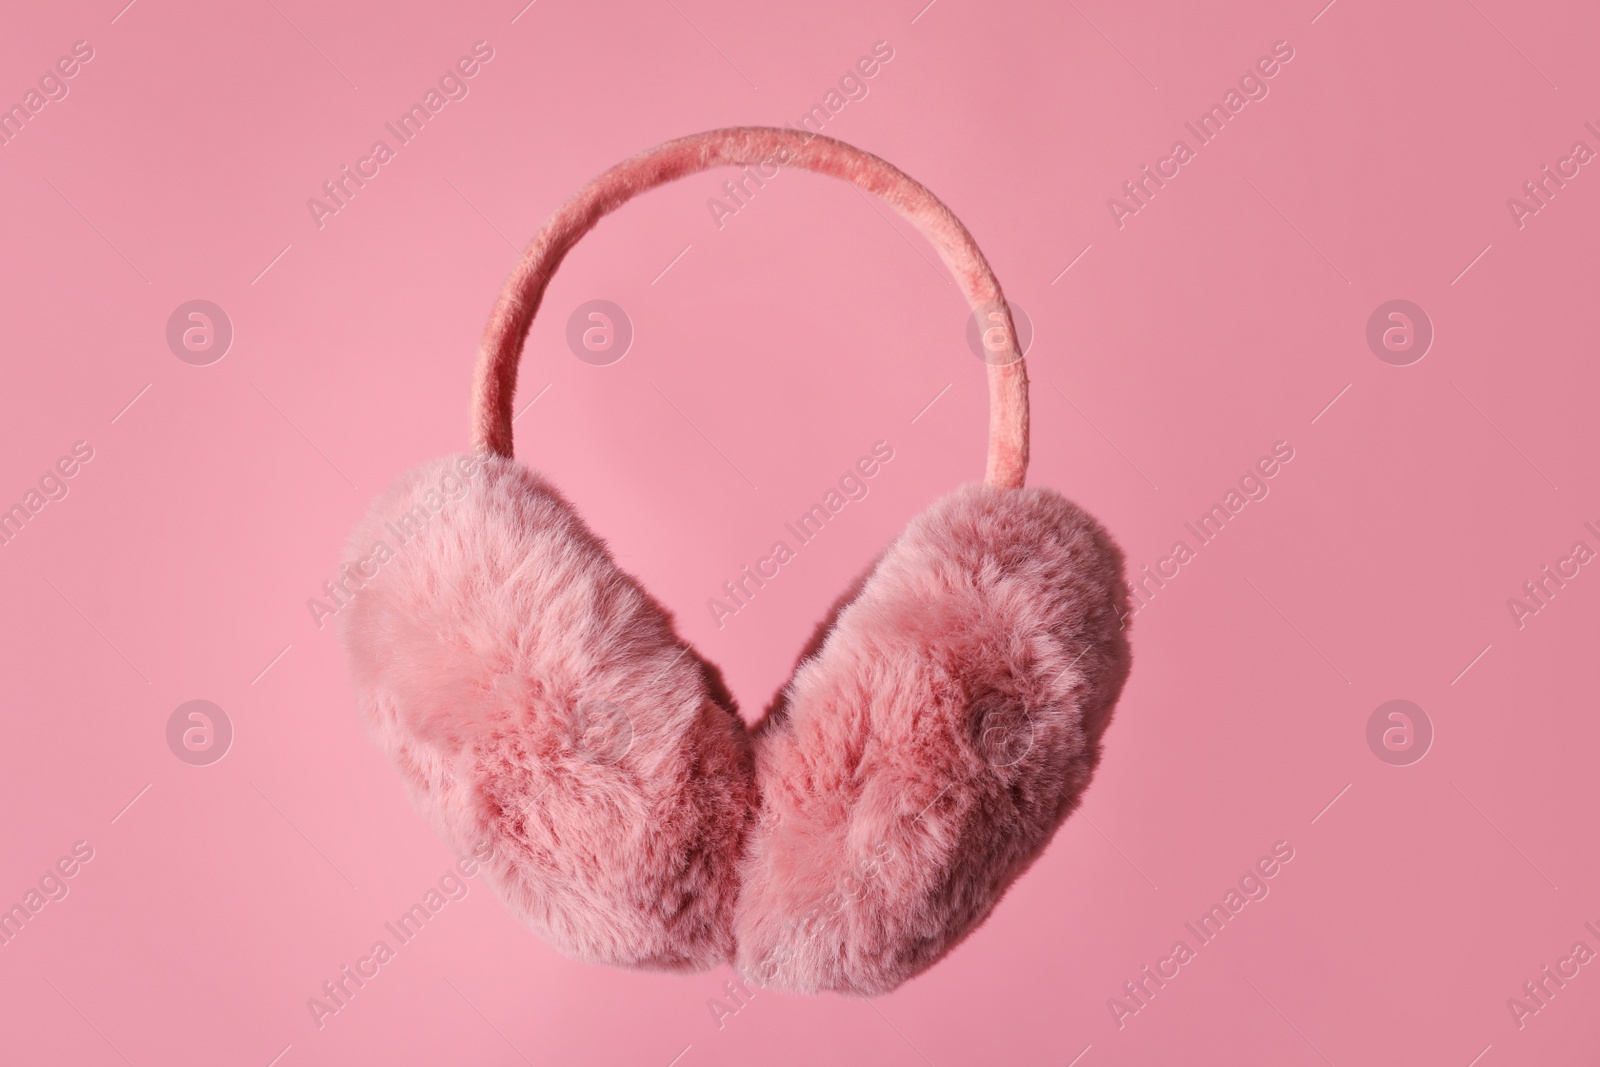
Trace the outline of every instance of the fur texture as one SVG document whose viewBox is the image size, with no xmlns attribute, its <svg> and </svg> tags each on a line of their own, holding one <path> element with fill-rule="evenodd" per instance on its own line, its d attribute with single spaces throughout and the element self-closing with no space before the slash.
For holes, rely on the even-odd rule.
<svg viewBox="0 0 1600 1067">
<path fill-rule="evenodd" d="M 626 574 L 549 484 L 509 458 L 440 459 L 407 472 L 378 502 L 349 542 L 353 559 L 386 558 L 355 567 L 362 585 L 339 613 L 361 707 L 377 740 L 404 774 L 414 801 L 458 852 L 490 847 L 489 881 L 514 913 L 564 952 L 590 961 L 653 968 L 703 968 L 732 960 L 754 981 L 797 991 L 885 992 L 932 965 L 984 918 L 1076 805 L 1098 759 L 1099 741 L 1129 668 L 1121 555 L 1094 519 L 1050 489 L 961 488 L 918 517 L 835 612 L 760 727 L 746 732 L 717 673 L 675 636 L 668 615 Z"/>
<path fill-rule="evenodd" d="M 940 500 L 889 548 L 857 596 L 837 616 L 817 655 L 802 663 L 775 710 L 756 732 L 756 758 L 764 811 L 748 841 L 736 919 L 739 970 L 758 981 L 797 991 L 887 992 L 934 963 L 989 914 L 1007 887 L 1030 864 L 1078 801 L 1098 760 L 1100 738 L 1130 667 L 1121 554 L 1093 518 L 1051 490 L 1036 488 L 1002 492 L 972 485 Z"/>
<path fill-rule="evenodd" d="M 565 953 L 594 962 L 649 968 L 702 969 L 729 959 L 740 841 L 752 809 L 753 785 L 748 737 L 718 675 L 675 636 L 668 614 L 617 568 L 603 545 L 552 487 L 513 459 L 452 457 L 412 468 L 380 499 L 350 540 L 350 559 L 370 559 L 381 541 L 393 558 L 365 566 L 365 582 L 339 616 L 362 712 L 377 740 L 404 775 L 415 804 L 459 854 L 488 849 L 487 879 L 512 912 Z"/>
</svg>

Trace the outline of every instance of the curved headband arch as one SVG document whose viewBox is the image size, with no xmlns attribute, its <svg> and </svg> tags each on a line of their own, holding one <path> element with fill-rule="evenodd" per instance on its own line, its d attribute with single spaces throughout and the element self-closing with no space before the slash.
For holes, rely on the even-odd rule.
<svg viewBox="0 0 1600 1067">
<path fill-rule="evenodd" d="M 501 290 L 480 343 L 474 375 L 471 431 L 475 447 L 508 457 L 513 456 L 513 398 L 521 349 L 550 279 L 570 249 L 607 214 L 640 193 L 685 176 L 719 166 L 746 166 L 774 163 L 836 176 L 880 198 L 917 227 L 935 248 L 980 320 L 1004 327 L 1001 343 L 991 343 L 992 329 L 984 337 L 991 407 L 985 482 L 996 489 L 1019 488 L 1024 483 L 1029 451 L 1028 382 L 1012 319 L 996 277 L 972 237 L 955 215 L 929 190 L 881 158 L 834 139 L 802 131 L 765 127 L 737 127 L 704 132 L 670 141 L 625 160 L 596 177 L 544 223 Z"/>
</svg>

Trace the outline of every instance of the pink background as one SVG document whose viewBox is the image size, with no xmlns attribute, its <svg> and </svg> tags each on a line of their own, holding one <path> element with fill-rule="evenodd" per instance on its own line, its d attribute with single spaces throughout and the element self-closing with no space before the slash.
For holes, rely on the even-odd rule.
<svg viewBox="0 0 1600 1067">
<path fill-rule="evenodd" d="M 1506 601 L 1600 522 L 1593 317 L 1600 176 L 1590 164 L 1519 230 L 1505 202 L 1600 123 L 1594 11 L 1577 2 L 1486 0 L 993 5 L 954 0 L 752 6 L 708 0 L 602 7 L 553 0 L 414 5 L 77 0 L 9 7 L 0 21 L 0 103 L 16 100 L 79 39 L 95 56 L 0 154 L 5 359 L 0 367 L 0 503 L 9 508 L 79 439 L 95 456 L 0 554 L 5 696 L 0 903 L 18 901 L 80 839 L 95 855 L 0 953 L 0 1059 L 81 1064 L 615 1063 L 620 1064 L 1581 1064 L 1600 1046 L 1600 964 L 1590 963 L 1519 1030 L 1505 1002 L 1600 923 L 1594 700 L 1600 572 L 1590 565 L 1519 630 Z M 358 721 L 332 626 L 318 631 L 304 604 L 333 573 L 345 534 L 378 490 L 410 463 L 465 447 L 470 361 L 489 306 L 520 246 L 563 199 L 603 167 L 666 138 L 725 124 L 795 122 L 881 39 L 895 55 L 825 130 L 901 165 L 954 207 L 1032 321 L 1033 483 L 1057 486 L 1106 522 L 1136 568 L 1155 561 L 1277 440 L 1296 458 L 1134 621 L 1135 666 L 1085 805 L 977 933 L 929 973 L 878 1001 L 761 993 L 716 1025 L 726 971 L 684 977 L 608 970 L 567 961 L 515 923 L 476 881 L 319 1030 L 305 1003 L 443 875 L 452 858 L 418 817 Z M 601 226 L 556 277 L 524 362 L 518 454 L 551 475 L 727 677 L 748 715 L 765 705 L 828 602 L 915 513 L 982 468 L 984 369 L 962 341 L 966 310 L 928 249 L 841 183 L 785 172 L 718 230 L 705 203 L 731 174 L 709 173 L 647 196 Z M 880 438 L 896 459 L 749 607 L 717 629 L 704 604 Z M 1270 87 L 1120 230 L 1105 204 L 1280 39 L 1295 50 Z M 320 231 L 305 203 L 479 39 L 495 58 Z M 1270 888 L 1120 1029 L 1106 1005 L 1279 840 L 1296 851 Z M 594 368 L 565 347 L 569 309 L 599 297 L 625 307 L 637 336 L 622 362 Z M 221 705 L 236 731 L 227 758 L 203 768 L 178 761 L 164 739 L 172 709 L 199 697 Z M 1366 347 L 1367 316 L 1395 297 L 1421 304 L 1437 333 L 1420 363 L 1391 367 Z M 194 297 L 221 304 L 237 331 L 225 359 L 192 367 L 166 347 L 167 316 Z M 1367 747 L 1367 718 L 1394 697 L 1420 704 L 1437 733 L 1426 759 L 1390 767 Z"/>
</svg>

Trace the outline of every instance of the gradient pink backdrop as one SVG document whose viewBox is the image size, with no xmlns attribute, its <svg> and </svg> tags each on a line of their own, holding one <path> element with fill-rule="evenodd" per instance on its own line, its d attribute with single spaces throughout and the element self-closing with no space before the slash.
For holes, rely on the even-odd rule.
<svg viewBox="0 0 1600 1067">
<path fill-rule="evenodd" d="M 1505 1002 L 1600 923 L 1595 833 L 1597 568 L 1588 567 L 1519 630 L 1505 602 L 1600 522 L 1594 323 L 1600 176 L 1590 164 L 1519 230 L 1505 202 L 1600 122 L 1592 5 L 1501 0 L 992 4 L 953 0 L 786 5 L 765 10 L 713 0 L 587 5 L 551 0 L 422 5 L 77 1 L 9 7 L 0 19 L 0 103 L 17 99 L 79 39 L 95 56 L 0 154 L 4 359 L 0 369 L 0 504 L 11 505 L 79 439 L 95 456 L 0 554 L 5 696 L 0 904 L 11 904 L 80 839 L 95 856 L 0 954 L 0 1060 L 84 1064 L 1078 1064 L 1581 1064 L 1600 1049 L 1600 963 L 1587 966 L 1519 1030 Z M 1105 521 L 1136 567 L 1153 562 L 1276 440 L 1296 458 L 1134 621 L 1135 666 L 1086 804 L 978 932 L 925 977 L 878 1001 L 760 994 L 717 1025 L 726 971 L 685 977 L 606 970 L 563 960 L 473 885 L 319 1030 L 305 1004 L 452 863 L 361 730 L 332 627 L 318 631 L 304 605 L 335 568 L 344 536 L 379 488 L 412 462 L 464 447 L 471 358 L 491 301 L 523 241 L 587 177 L 657 141 L 717 125 L 796 122 L 878 40 L 895 56 L 825 130 L 884 156 L 930 186 L 962 217 L 1033 324 L 1033 482 L 1058 487 Z M 913 514 L 982 467 L 984 370 L 962 340 L 967 311 L 928 250 L 844 184 L 786 172 L 718 230 L 706 205 L 728 174 L 709 173 L 647 196 L 601 226 L 556 277 L 524 362 L 518 454 L 553 477 L 726 675 L 748 715 L 765 705 L 826 605 Z M 879 438 L 896 459 L 749 607 L 717 629 L 704 603 Z M 1120 1029 L 1106 1004 L 1278 840 L 1296 849 L 1270 890 Z M 319 231 L 305 203 L 479 39 L 495 56 L 417 139 Z M 1105 204 L 1280 39 L 1296 53 L 1269 89 L 1120 230 Z M 594 297 L 625 307 L 637 336 L 621 363 L 593 368 L 566 350 L 566 314 Z M 1394 297 L 1421 304 L 1437 331 L 1427 357 L 1405 368 L 1378 361 L 1364 340 L 1368 315 Z M 164 737 L 174 707 L 200 697 L 224 707 L 236 732 L 226 759 L 201 768 L 178 761 Z M 237 334 L 221 362 L 192 367 L 166 347 L 167 316 L 194 297 L 221 304 Z M 1390 767 L 1368 750 L 1367 718 L 1393 697 L 1419 703 L 1437 731 L 1426 759 Z"/>
</svg>

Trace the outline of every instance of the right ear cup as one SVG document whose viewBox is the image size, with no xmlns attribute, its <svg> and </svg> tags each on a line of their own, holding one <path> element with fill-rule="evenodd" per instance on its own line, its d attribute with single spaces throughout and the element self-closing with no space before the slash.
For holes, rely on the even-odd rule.
<svg viewBox="0 0 1600 1067">
<path fill-rule="evenodd" d="M 1010 883 L 1034 860 L 1079 799 L 1099 758 L 1099 741 L 1130 667 L 1122 554 L 1091 516 L 1049 489 L 998 490 L 970 485 L 935 503 L 887 550 L 857 596 L 840 610 L 817 655 L 802 663 L 773 712 L 754 732 L 762 814 L 747 841 L 736 925 L 739 971 L 761 983 L 799 991 L 886 992 L 934 963 L 986 917 Z"/>
<path fill-rule="evenodd" d="M 627 576 L 558 492 L 512 458 L 479 455 L 434 461 L 409 470 L 378 502 L 352 536 L 342 581 L 349 598 L 338 613 L 362 712 L 377 741 L 402 772 L 414 802 L 457 853 L 482 858 L 487 881 L 516 916 L 570 956 L 604 964 L 698 970 L 728 961 L 733 952 L 732 913 L 738 890 L 738 856 L 755 797 L 749 739 L 718 674 L 675 635 L 668 613 Z"/>
</svg>

